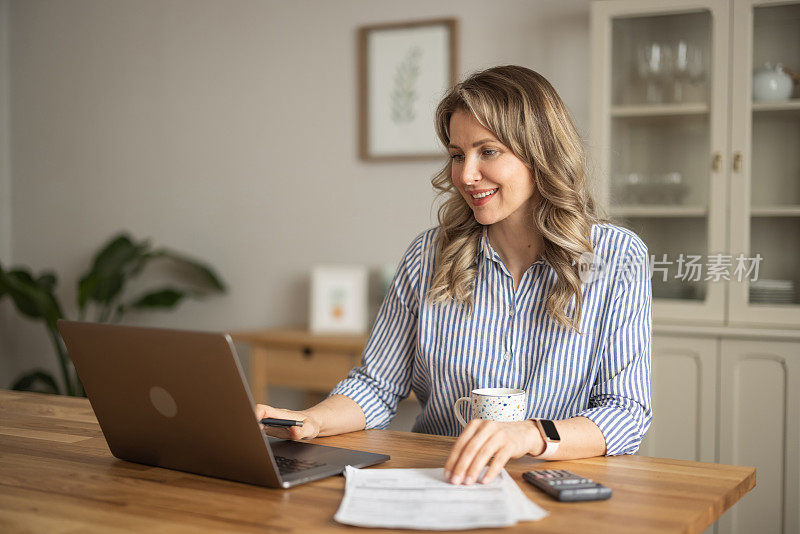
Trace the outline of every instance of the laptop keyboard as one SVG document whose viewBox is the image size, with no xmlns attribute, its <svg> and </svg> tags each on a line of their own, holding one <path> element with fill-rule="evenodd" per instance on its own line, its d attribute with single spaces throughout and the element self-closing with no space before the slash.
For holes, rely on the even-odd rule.
<svg viewBox="0 0 800 534">
<path fill-rule="evenodd" d="M 301 460 L 293 458 L 289 458 L 275 455 L 274 457 L 277 464 L 280 474 L 287 474 L 305 470 L 324 465 L 322 462 L 317 462 Z"/>
</svg>

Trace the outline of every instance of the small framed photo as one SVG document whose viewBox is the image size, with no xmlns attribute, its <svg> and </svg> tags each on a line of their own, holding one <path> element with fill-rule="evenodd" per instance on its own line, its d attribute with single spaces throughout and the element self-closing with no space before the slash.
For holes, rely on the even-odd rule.
<svg viewBox="0 0 800 534">
<path fill-rule="evenodd" d="M 367 329 L 367 301 L 368 273 L 366 267 L 322 266 L 317 266 L 312 271 L 310 308 L 311 312 L 310 330 L 314 333 L 337 333 L 364 334 Z"/>
<path fill-rule="evenodd" d="M 436 106 L 447 90 L 457 81 L 457 20 L 450 18 L 433 20 L 365 26 L 359 29 L 359 87 L 360 91 L 359 154 L 363 160 L 382 161 L 440 159 L 446 153 L 435 134 L 433 121 Z"/>
</svg>

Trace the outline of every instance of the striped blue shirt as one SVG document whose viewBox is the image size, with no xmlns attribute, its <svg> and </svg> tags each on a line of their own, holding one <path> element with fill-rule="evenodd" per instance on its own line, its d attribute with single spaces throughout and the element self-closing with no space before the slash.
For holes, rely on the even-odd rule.
<svg viewBox="0 0 800 534">
<path fill-rule="evenodd" d="M 484 226 L 476 261 L 479 267 L 475 282 L 473 314 L 460 304 L 431 304 L 425 299 L 434 271 L 434 241 L 439 227 L 421 233 L 406 251 L 378 313 L 360 362 L 330 393 L 348 396 L 361 407 L 366 417 L 366 428 L 385 428 L 395 414 L 399 402 L 413 390 L 423 408 L 412 429 L 416 432 L 456 436 L 463 430 L 453 414 L 453 402 L 477 388 L 497 387 L 525 389 L 528 393 L 527 417 L 559 420 L 577 416 L 589 418 L 601 429 L 606 441 L 608 455 L 635 453 L 652 419 L 650 392 L 652 301 L 647 247 L 634 232 L 605 222 L 592 226 L 591 237 L 594 253 L 604 267 L 603 276 L 582 285 L 583 310 L 578 333 L 554 321 L 545 310 L 547 297 L 556 280 L 556 273 L 543 258 L 527 269 L 515 291 L 511 274 L 489 242 Z"/>
</svg>

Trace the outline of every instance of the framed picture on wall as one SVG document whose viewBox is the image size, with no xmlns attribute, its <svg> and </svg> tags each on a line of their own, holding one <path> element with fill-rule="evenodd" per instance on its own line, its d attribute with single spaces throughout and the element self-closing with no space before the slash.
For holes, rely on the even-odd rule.
<svg viewBox="0 0 800 534">
<path fill-rule="evenodd" d="M 457 21 L 453 18 L 366 26 L 359 29 L 359 97 L 360 102 L 359 135 L 359 155 L 363 160 L 380 161 L 417 160 L 442 158 L 446 151 L 441 147 L 434 130 L 433 119 L 436 106 L 447 89 L 456 83 L 457 75 Z"/>
<path fill-rule="evenodd" d="M 336 333 L 363 334 L 367 329 L 367 299 L 368 275 L 366 267 L 326 266 L 317 266 L 312 270 L 311 291 L 311 311 L 310 330 L 314 333 Z"/>
</svg>

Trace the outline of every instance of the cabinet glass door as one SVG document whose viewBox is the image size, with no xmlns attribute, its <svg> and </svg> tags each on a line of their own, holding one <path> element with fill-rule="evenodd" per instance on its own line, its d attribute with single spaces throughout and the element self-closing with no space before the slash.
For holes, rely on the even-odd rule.
<svg viewBox="0 0 800 534">
<path fill-rule="evenodd" d="M 595 31 L 607 31 L 609 58 L 599 59 L 608 73 L 606 102 L 596 106 L 604 111 L 595 120 L 601 132 L 602 162 L 606 177 L 603 202 L 614 221 L 636 232 L 647 244 L 651 257 L 654 319 L 723 322 L 725 280 L 717 280 L 709 266 L 715 260 L 711 256 L 725 251 L 725 222 L 726 186 L 720 161 L 726 144 L 725 132 L 727 84 L 722 81 L 727 75 L 727 5 L 710 0 L 672 12 L 660 2 L 606 3 L 608 21 L 606 29 L 596 23 Z"/>
<path fill-rule="evenodd" d="M 749 275 L 731 280 L 733 317 L 736 321 L 796 325 L 800 315 L 800 3 L 751 2 L 739 2 L 734 18 L 735 24 L 750 38 L 734 44 L 734 71 L 743 86 L 741 101 L 734 102 L 734 117 L 732 175 L 732 246 L 750 264 Z"/>
</svg>

